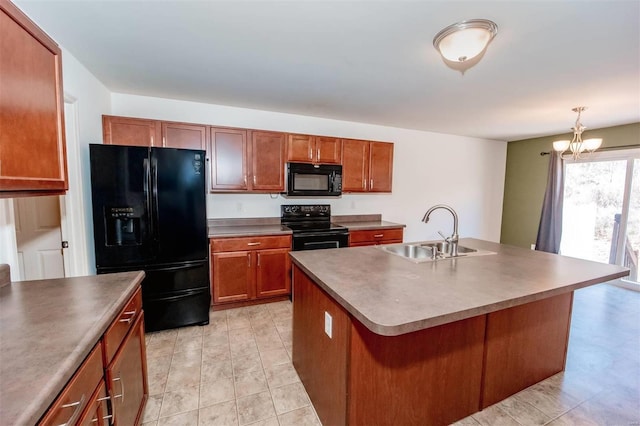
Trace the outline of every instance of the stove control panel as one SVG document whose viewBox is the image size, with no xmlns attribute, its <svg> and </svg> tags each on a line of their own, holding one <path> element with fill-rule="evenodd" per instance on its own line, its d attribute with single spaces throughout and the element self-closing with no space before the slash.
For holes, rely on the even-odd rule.
<svg viewBox="0 0 640 426">
<path fill-rule="evenodd" d="M 326 204 L 324 205 L 281 205 L 281 218 L 285 219 L 290 218 L 298 218 L 302 217 L 313 218 L 319 218 L 330 217 L 331 213 L 331 206 Z"/>
</svg>

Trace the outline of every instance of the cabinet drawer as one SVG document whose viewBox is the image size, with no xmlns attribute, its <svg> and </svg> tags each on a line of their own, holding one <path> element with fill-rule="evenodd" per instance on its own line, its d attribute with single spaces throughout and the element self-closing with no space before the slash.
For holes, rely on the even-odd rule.
<svg viewBox="0 0 640 426">
<path fill-rule="evenodd" d="M 105 365 L 109 364 L 120 346 L 121 343 L 133 324 L 135 320 L 139 315 L 142 309 L 142 300 L 141 289 L 138 289 L 124 308 L 119 314 L 111 325 L 107 330 L 104 336 L 104 345 Z"/>
<path fill-rule="evenodd" d="M 233 238 L 211 239 L 211 248 L 212 252 L 238 251 L 251 250 L 257 250 L 279 248 L 291 248 L 291 236 L 286 235 L 284 236 L 270 236 L 248 237 Z"/>
<path fill-rule="evenodd" d="M 80 415 L 89 403 L 93 393 L 96 388 L 103 379 L 103 369 L 101 345 L 97 344 L 58 397 L 45 416 L 39 424 L 42 425 L 48 425 L 75 424 L 78 420 Z"/>
<path fill-rule="evenodd" d="M 356 231 L 350 232 L 350 243 L 357 243 L 370 242 L 374 243 L 381 242 L 379 243 L 388 242 L 402 242 L 403 236 L 403 228 L 395 228 L 393 229 L 369 230 Z"/>
</svg>

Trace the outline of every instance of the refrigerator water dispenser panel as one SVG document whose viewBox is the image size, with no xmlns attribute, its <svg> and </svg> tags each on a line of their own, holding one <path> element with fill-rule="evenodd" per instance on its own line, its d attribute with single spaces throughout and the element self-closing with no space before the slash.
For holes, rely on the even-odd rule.
<svg viewBox="0 0 640 426">
<path fill-rule="evenodd" d="M 140 225 L 140 215 L 136 214 L 134 207 L 105 207 L 106 235 L 106 245 L 111 246 L 137 245 L 141 244 Z"/>
</svg>

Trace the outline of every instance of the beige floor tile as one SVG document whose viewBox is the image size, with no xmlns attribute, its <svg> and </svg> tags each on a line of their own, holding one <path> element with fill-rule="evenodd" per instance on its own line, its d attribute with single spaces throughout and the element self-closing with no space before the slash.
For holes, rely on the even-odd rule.
<svg viewBox="0 0 640 426">
<path fill-rule="evenodd" d="M 275 416 L 275 411 L 270 393 L 268 391 L 260 393 L 236 399 L 237 400 L 239 423 L 241 425 L 245 425 L 270 418 Z"/>
<path fill-rule="evenodd" d="M 163 396 L 163 394 L 156 395 L 149 395 L 145 407 L 143 415 L 142 422 L 145 423 L 156 421 L 159 417 Z"/>
<path fill-rule="evenodd" d="M 149 391 L 149 395 L 161 394 L 164 392 L 170 368 L 172 356 L 164 356 L 162 357 L 147 358 L 147 371 Z"/>
<path fill-rule="evenodd" d="M 174 341 L 177 337 L 178 333 L 178 329 L 172 329 L 170 330 L 166 330 L 155 332 L 151 332 L 147 334 L 150 338 L 149 344 L 153 344 L 162 341 Z"/>
<path fill-rule="evenodd" d="M 205 332 L 203 332 L 203 347 L 215 346 L 224 345 L 229 345 L 229 335 L 228 331 L 220 329 L 221 330 L 208 330 Z"/>
<path fill-rule="evenodd" d="M 233 367 L 233 371 L 234 375 L 238 376 L 246 374 L 257 371 L 262 371 L 262 365 L 260 357 L 257 353 L 252 354 L 240 357 L 236 357 L 232 358 Z"/>
<path fill-rule="evenodd" d="M 189 386 L 174 391 L 166 392 L 165 391 L 160 412 L 160 418 L 195 410 L 199 409 L 198 408 L 199 394 L 200 386 Z"/>
<path fill-rule="evenodd" d="M 479 426 L 480 424 L 471 416 L 464 418 L 452 424 L 451 426 Z"/>
<path fill-rule="evenodd" d="M 295 383 L 293 384 L 287 385 L 280 387 L 271 389 L 271 392 L 276 412 L 279 415 L 310 405 L 310 402 L 304 387 L 301 383 Z"/>
<path fill-rule="evenodd" d="M 513 397 L 510 397 L 496 404 L 496 406 L 506 413 L 519 423 L 523 425 L 543 425 L 550 421 L 552 418 L 537 409 L 530 404 L 522 401 Z"/>
<path fill-rule="evenodd" d="M 150 422 L 147 422 L 142 424 L 142 426 L 157 426 L 158 421 L 154 421 Z"/>
<path fill-rule="evenodd" d="M 201 350 L 203 343 L 203 336 L 202 334 L 193 336 L 190 335 L 180 336 L 176 339 L 174 353 L 176 353 L 188 351 Z"/>
<path fill-rule="evenodd" d="M 219 380 L 207 382 L 202 382 L 200 390 L 200 394 L 199 407 L 202 408 L 228 401 L 234 401 L 236 397 L 234 390 L 234 383 L 232 378 L 224 378 Z"/>
<path fill-rule="evenodd" d="M 268 384 L 271 389 L 282 386 L 294 383 L 300 382 L 300 380 L 295 369 L 291 363 L 284 364 L 278 364 L 270 366 L 265 368 L 265 372 L 267 379 Z"/>
<path fill-rule="evenodd" d="M 321 426 L 316 414 L 311 406 L 307 406 L 278 416 L 280 422 L 280 426 Z"/>
<path fill-rule="evenodd" d="M 160 418 L 158 421 L 158 426 L 192 426 L 198 424 L 198 410 L 193 410 L 195 411 L 191 411 L 167 417 Z"/>
<path fill-rule="evenodd" d="M 257 339 L 256 341 L 259 352 L 270 351 L 280 349 L 284 349 L 284 345 L 279 337 L 276 339 Z"/>
<path fill-rule="evenodd" d="M 291 363 L 289 356 L 284 347 L 279 348 L 271 350 L 260 351 L 260 357 L 264 368 L 271 367 L 275 365 Z"/>
<path fill-rule="evenodd" d="M 523 390 L 512 397 L 530 404 L 551 418 L 555 418 L 573 408 L 577 406 L 581 401 L 562 391 L 552 383 L 548 383 L 544 381 Z"/>
<path fill-rule="evenodd" d="M 217 346 L 207 346 L 203 347 L 202 352 L 202 358 L 203 362 L 207 360 L 210 361 L 217 361 L 230 360 L 231 357 L 230 352 L 228 345 L 219 345 Z"/>
<path fill-rule="evenodd" d="M 230 349 L 232 358 L 242 357 L 254 354 L 257 355 L 259 351 L 258 352 L 258 347 L 254 340 L 246 341 L 240 342 L 230 343 Z"/>
<path fill-rule="evenodd" d="M 268 390 L 266 378 L 264 373 L 261 369 L 257 371 L 252 371 L 245 374 L 234 376 L 236 394 L 238 398 L 262 392 Z"/>
<path fill-rule="evenodd" d="M 280 424 L 277 417 L 270 417 L 270 418 L 258 421 L 258 422 L 251 423 L 246 426 L 280 426 Z"/>
<path fill-rule="evenodd" d="M 199 410 L 199 420 L 198 425 L 203 426 L 233 426 L 238 425 L 238 419 L 235 399 L 234 400 L 206 407 Z"/>
<path fill-rule="evenodd" d="M 219 361 L 217 360 L 212 361 L 208 360 L 204 360 L 202 363 L 201 374 L 201 380 L 203 383 L 206 382 L 216 381 L 225 378 L 232 378 L 233 374 L 232 368 L 232 364 L 230 360 Z"/>
<path fill-rule="evenodd" d="M 229 331 L 229 340 L 230 344 L 239 343 L 250 341 L 254 341 L 254 335 L 253 331 L 251 327 L 247 327 L 245 328 L 233 329 Z"/>
<path fill-rule="evenodd" d="M 193 363 L 190 362 L 182 364 L 174 359 L 170 369 L 165 388 L 165 391 L 170 391 L 182 388 L 183 387 L 193 385 L 199 385 L 201 378 L 201 362 Z"/>
<path fill-rule="evenodd" d="M 489 426 L 520 426 L 518 422 L 512 418 L 505 412 L 501 409 L 495 405 L 488 407 L 483 410 L 472 415 L 475 420 L 482 425 Z"/>
<path fill-rule="evenodd" d="M 169 356 L 173 354 L 175 347 L 175 339 L 171 340 L 167 340 L 153 341 L 146 346 L 147 358 L 152 358 L 165 356 Z"/>
<path fill-rule="evenodd" d="M 227 318 L 227 322 L 228 328 L 229 331 L 237 329 L 250 327 L 251 325 L 250 321 L 248 316 L 233 316 Z"/>
<path fill-rule="evenodd" d="M 204 327 L 202 326 L 197 325 L 195 326 L 183 327 L 178 329 L 178 338 L 188 336 L 194 337 L 202 335 Z"/>
</svg>

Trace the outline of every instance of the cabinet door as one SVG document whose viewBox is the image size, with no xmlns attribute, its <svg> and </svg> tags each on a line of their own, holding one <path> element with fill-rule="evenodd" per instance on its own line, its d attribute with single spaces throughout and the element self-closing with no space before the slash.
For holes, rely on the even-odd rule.
<svg viewBox="0 0 640 426">
<path fill-rule="evenodd" d="M 212 277 L 211 281 L 213 297 L 213 302 L 217 303 L 247 300 L 253 298 L 254 276 L 254 256 L 252 251 L 240 251 L 236 252 L 212 253 Z"/>
<path fill-rule="evenodd" d="M 257 268 L 256 275 L 257 298 L 290 294 L 291 266 L 289 254 L 290 248 L 281 248 L 283 249 L 260 250 L 256 251 L 256 264 Z"/>
<path fill-rule="evenodd" d="M 340 164 L 342 160 L 341 149 L 342 147 L 341 140 L 337 138 L 316 136 L 315 139 L 315 157 L 317 163 L 328 164 Z"/>
<path fill-rule="evenodd" d="M 160 122 L 155 120 L 102 115 L 103 125 L 103 143 L 107 144 L 133 146 L 143 146 L 148 147 L 157 146 L 161 146 L 160 135 L 161 133 Z"/>
<path fill-rule="evenodd" d="M 61 52 L 59 46 L 9 1 L 1 1 L 0 7 L 0 119 L 0 191 L 47 190 L 61 192 L 68 188 L 66 164 L 61 63 Z"/>
<path fill-rule="evenodd" d="M 285 134 L 281 133 L 260 131 L 251 131 L 252 181 L 249 188 L 256 191 L 280 192 L 284 190 L 285 140 Z"/>
<path fill-rule="evenodd" d="M 139 424 L 148 392 L 146 365 L 146 356 L 145 352 L 143 314 L 138 317 L 107 370 L 107 378 L 112 404 L 112 408 L 116 426 L 122 426 Z"/>
<path fill-rule="evenodd" d="M 110 426 L 110 421 L 113 417 L 109 412 L 107 402 L 108 398 L 104 381 L 101 381 L 100 384 L 90 399 L 86 410 L 80 418 L 77 424 L 83 426 Z"/>
<path fill-rule="evenodd" d="M 167 122 L 162 122 L 162 146 L 164 147 L 190 149 L 206 150 L 208 139 L 208 127 L 203 125 L 197 125 L 181 123 Z"/>
<path fill-rule="evenodd" d="M 369 183 L 368 188 L 370 192 L 392 192 L 393 159 L 393 143 L 375 142 L 370 142 L 370 149 Z"/>
<path fill-rule="evenodd" d="M 364 192 L 368 190 L 369 160 L 369 142 L 360 140 L 342 140 L 342 147 L 343 181 L 342 182 L 343 192 Z"/>
<path fill-rule="evenodd" d="M 289 134 L 287 137 L 287 161 L 294 162 L 312 163 L 314 159 L 314 137 L 309 135 Z"/>
<path fill-rule="evenodd" d="M 241 129 L 219 128 L 211 127 L 210 131 L 211 149 L 209 150 L 211 159 L 211 189 L 214 191 L 229 191 L 248 190 L 247 179 L 248 172 L 247 167 L 248 150 L 247 143 L 247 132 Z"/>
</svg>

